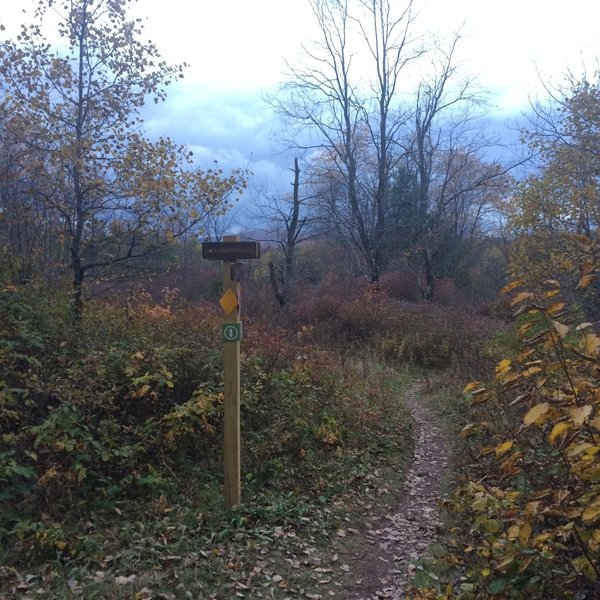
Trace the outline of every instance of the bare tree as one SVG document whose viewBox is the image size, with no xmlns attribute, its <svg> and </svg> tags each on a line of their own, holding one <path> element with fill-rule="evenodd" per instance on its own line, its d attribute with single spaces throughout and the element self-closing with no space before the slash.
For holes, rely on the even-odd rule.
<svg viewBox="0 0 600 600">
<path fill-rule="evenodd" d="M 290 79 L 274 102 L 280 113 L 309 134 L 307 142 L 294 135 L 289 143 L 306 150 L 317 150 L 316 160 L 325 165 L 325 170 L 335 175 L 336 195 L 335 215 L 341 220 L 340 229 L 360 256 L 364 274 L 373 283 L 378 282 L 383 266 L 383 252 L 388 211 L 386 204 L 391 174 L 400 157 L 397 145 L 397 137 L 405 121 L 405 116 L 397 101 L 401 75 L 406 67 L 424 53 L 420 41 L 411 34 L 415 17 L 412 0 L 408 0 L 398 13 L 394 9 L 396 3 L 386 0 L 309 0 L 320 30 L 320 39 L 312 49 L 304 48 L 306 66 L 290 66 Z M 358 63 L 366 50 L 365 60 L 371 67 L 365 72 Z"/>
<path fill-rule="evenodd" d="M 456 54 L 461 37 L 460 29 L 447 43 L 426 44 L 418 34 L 413 0 L 310 0 L 320 30 L 320 40 L 312 49 L 304 49 L 304 66 L 290 66 L 290 78 L 275 101 L 276 107 L 293 125 L 288 143 L 306 150 L 310 166 L 310 184 L 315 197 L 314 212 L 342 238 L 371 284 L 376 284 L 390 260 L 401 250 L 408 250 L 424 279 L 422 295 L 431 299 L 440 267 L 452 241 L 457 245 L 472 237 L 500 183 L 505 181 L 506 169 L 487 160 L 491 141 L 481 132 L 482 99 L 472 80 L 461 78 Z M 408 196 L 399 200 L 397 178 L 404 171 L 414 183 L 402 192 Z M 397 207 L 404 203 L 404 212 Z"/>
<path fill-rule="evenodd" d="M 296 282 L 296 252 L 299 244 L 312 236 L 311 226 L 312 219 L 307 209 L 307 203 L 311 199 L 300 195 L 300 168 L 298 158 L 294 157 L 292 192 L 291 196 L 271 196 L 268 202 L 259 205 L 260 216 L 262 220 L 271 224 L 275 230 L 269 233 L 275 236 L 280 247 L 283 257 L 283 266 L 276 265 L 273 261 L 269 261 L 270 282 L 275 298 L 283 312 L 287 315 L 294 295 L 294 290 Z"/>
<path fill-rule="evenodd" d="M 416 186 L 410 220 L 399 224 L 400 228 L 408 226 L 407 239 L 413 260 L 423 275 L 422 295 L 427 300 L 433 296 L 436 277 L 452 257 L 452 251 L 465 242 L 472 242 L 482 220 L 497 199 L 506 190 L 508 169 L 495 162 L 488 162 L 487 155 L 495 142 L 486 134 L 482 111 L 485 106 L 482 96 L 470 79 L 457 80 L 458 70 L 455 55 L 461 32 L 454 36 L 447 50 L 439 48 L 429 77 L 421 81 L 417 90 L 413 113 L 402 141 L 405 152 L 405 167 L 414 174 Z"/>
</svg>

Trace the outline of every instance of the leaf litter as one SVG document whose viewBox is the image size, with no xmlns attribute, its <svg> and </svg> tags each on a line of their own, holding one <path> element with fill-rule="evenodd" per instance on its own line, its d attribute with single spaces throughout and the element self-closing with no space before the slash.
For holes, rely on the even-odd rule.
<svg viewBox="0 0 600 600">
<path fill-rule="evenodd" d="M 244 523 L 218 535 L 211 533 L 200 523 L 198 529 L 186 531 L 179 529 L 180 538 L 166 540 L 173 532 L 178 521 L 175 509 L 162 515 L 151 529 L 138 524 L 145 534 L 139 549 L 131 545 L 117 554 L 105 555 L 102 568 L 91 577 L 87 568 L 70 570 L 71 579 L 64 571 L 53 576 L 54 581 L 69 579 L 69 592 L 75 597 L 85 597 L 87 593 L 109 594 L 116 599 L 133 597 L 137 600 L 190 598 L 207 599 L 243 598 L 324 599 L 330 597 L 366 600 L 382 598 L 396 599 L 403 598 L 416 562 L 437 537 L 439 519 L 437 506 L 441 493 L 440 487 L 449 464 L 448 445 L 432 414 L 416 400 L 414 389 L 404 394 L 403 402 L 416 423 L 412 454 L 408 461 L 405 479 L 397 491 L 393 491 L 400 479 L 400 472 L 395 481 L 388 479 L 388 474 L 375 469 L 347 487 L 347 493 L 324 505 L 318 513 L 313 512 L 295 519 L 289 515 L 277 524 Z M 13 597 L 34 598 L 44 591 L 43 582 L 37 579 L 22 585 L 19 591 L 13 587 Z M 150 543 L 154 548 L 154 560 L 139 560 L 137 553 Z M 350 507 L 358 505 L 366 523 L 358 525 L 359 515 Z M 47 597 L 57 597 L 55 592 L 49 592 Z"/>
<path fill-rule="evenodd" d="M 446 436 L 439 427 L 437 418 L 416 399 L 414 388 L 405 394 L 404 402 L 416 423 L 415 441 L 404 484 L 397 492 L 397 503 L 391 512 L 367 521 L 362 531 L 363 543 L 355 553 L 350 564 L 353 576 L 345 597 L 357 600 L 374 600 L 383 598 L 397 600 L 405 598 L 412 577 L 419 568 L 416 563 L 426 554 L 429 547 L 438 539 L 441 527 L 439 506 L 442 495 L 442 486 L 450 467 L 450 446 Z"/>
</svg>

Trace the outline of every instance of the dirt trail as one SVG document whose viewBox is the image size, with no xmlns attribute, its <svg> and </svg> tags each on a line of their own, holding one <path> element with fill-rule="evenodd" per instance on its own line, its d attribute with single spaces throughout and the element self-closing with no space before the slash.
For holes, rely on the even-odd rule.
<svg viewBox="0 0 600 600">
<path fill-rule="evenodd" d="M 414 391 L 409 391 L 403 400 L 416 422 L 416 436 L 412 459 L 409 463 L 405 483 L 398 493 L 398 503 L 392 513 L 367 523 L 364 531 L 365 543 L 360 551 L 355 555 L 352 570 L 355 575 L 355 587 L 351 590 L 353 600 L 369 600 L 383 598 L 397 600 L 405 598 L 405 590 L 415 562 L 438 537 L 439 515 L 438 508 L 441 495 L 441 486 L 450 464 L 450 445 L 444 433 L 440 430 L 436 417 L 416 400 Z"/>
</svg>

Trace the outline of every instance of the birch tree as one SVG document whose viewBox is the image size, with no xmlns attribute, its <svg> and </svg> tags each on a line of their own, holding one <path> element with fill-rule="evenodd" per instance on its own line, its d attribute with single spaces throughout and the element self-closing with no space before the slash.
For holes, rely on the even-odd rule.
<svg viewBox="0 0 600 600">
<path fill-rule="evenodd" d="M 183 75 L 183 65 L 171 66 L 162 60 L 155 45 L 142 40 L 142 23 L 128 18 L 127 9 L 132 0 L 39 0 L 31 24 L 23 25 L 17 39 L 0 42 L 0 83 L 4 110 L 19 116 L 22 121 L 36 124 L 41 134 L 22 142 L 42 153 L 47 179 L 33 191 L 44 205 L 60 222 L 72 278 L 74 311 L 79 316 L 83 305 L 83 285 L 87 278 L 120 264 L 146 256 L 184 232 L 199 226 L 207 213 L 224 210 L 229 195 L 244 186 L 240 172 L 225 177 L 219 170 L 200 171 L 192 169 L 191 154 L 167 137 L 152 141 L 144 136 L 140 111 L 148 98 L 157 103 L 165 100 L 165 87 Z M 61 44 L 55 47 L 48 40 L 49 26 L 56 23 Z"/>
</svg>

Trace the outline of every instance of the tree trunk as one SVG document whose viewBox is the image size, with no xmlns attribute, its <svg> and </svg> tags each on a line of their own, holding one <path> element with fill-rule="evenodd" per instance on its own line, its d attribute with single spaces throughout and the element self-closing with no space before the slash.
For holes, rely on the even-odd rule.
<svg viewBox="0 0 600 600">
<path fill-rule="evenodd" d="M 295 252 L 299 234 L 304 224 L 300 219 L 299 177 L 300 173 L 299 165 L 297 157 L 294 160 L 294 167 L 293 196 L 291 216 L 287 230 L 287 237 L 285 251 L 285 258 L 284 295 L 284 307 L 286 314 L 289 310 L 289 305 L 292 300 L 295 282 Z"/>
<path fill-rule="evenodd" d="M 274 295 L 280 307 L 281 308 L 285 308 L 286 304 L 285 292 L 280 289 L 276 273 L 275 266 L 273 262 L 269 262 L 270 283 Z"/>
<path fill-rule="evenodd" d="M 435 278 L 433 272 L 433 266 L 431 257 L 430 253 L 427 249 L 423 251 L 424 268 L 425 282 L 425 287 L 422 291 L 423 299 L 428 300 L 432 300 L 434 292 L 435 284 Z"/>
<path fill-rule="evenodd" d="M 74 269 L 73 288 L 73 319 L 76 323 L 81 320 L 83 309 L 83 291 L 84 271 L 80 269 Z"/>
</svg>

